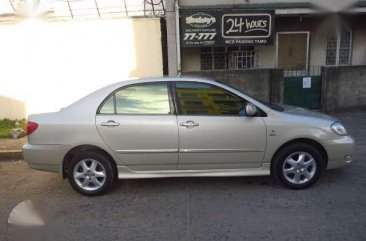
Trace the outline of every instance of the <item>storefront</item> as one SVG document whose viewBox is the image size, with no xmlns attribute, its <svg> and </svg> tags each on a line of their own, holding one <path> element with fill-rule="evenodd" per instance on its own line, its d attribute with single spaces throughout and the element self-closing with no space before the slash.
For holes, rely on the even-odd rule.
<svg viewBox="0 0 366 241">
<path fill-rule="evenodd" d="M 363 69 L 362 65 L 366 65 L 366 1 L 359 1 L 351 6 L 335 4 L 337 6 L 326 6 L 323 2 L 312 0 L 307 2 L 299 1 L 275 1 L 251 0 L 239 4 L 234 0 L 178 0 L 167 2 L 167 50 L 169 75 L 201 76 L 220 80 L 265 101 L 280 102 L 309 108 L 330 110 L 329 106 L 333 105 L 334 101 L 328 101 L 330 97 L 326 96 L 325 85 L 331 80 L 325 77 L 330 75 L 333 70 L 338 70 L 354 77 L 350 79 L 357 79 L 357 84 L 363 85 L 362 77 L 358 77 Z M 340 73 L 339 81 L 348 81 L 349 77 Z M 330 88 L 328 92 L 339 91 Z M 359 106 L 355 103 L 349 106 Z"/>
<path fill-rule="evenodd" d="M 366 16 L 361 12 L 348 11 L 343 14 L 336 14 L 319 10 L 315 5 L 300 3 L 295 4 L 287 3 L 279 4 L 257 4 L 252 8 L 250 4 L 234 5 L 212 5 L 202 8 L 195 6 L 181 6 L 180 11 L 181 72 L 191 71 L 255 69 L 278 68 L 299 72 L 320 71 L 320 66 L 366 65 L 366 46 L 360 42 L 366 37 L 366 29 L 362 22 L 366 22 Z"/>
<path fill-rule="evenodd" d="M 273 45 L 274 35 L 274 11 L 264 11 L 259 10 L 253 11 L 222 9 L 208 10 L 202 9 L 188 10 L 181 11 L 181 46 L 183 71 L 202 70 L 233 69 L 241 69 L 256 68 L 259 64 L 257 55 L 256 57 L 255 47 L 264 47 Z"/>
</svg>

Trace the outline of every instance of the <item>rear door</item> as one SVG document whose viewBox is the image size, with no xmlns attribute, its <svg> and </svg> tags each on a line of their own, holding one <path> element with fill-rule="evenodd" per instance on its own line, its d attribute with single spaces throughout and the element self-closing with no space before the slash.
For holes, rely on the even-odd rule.
<svg viewBox="0 0 366 241">
<path fill-rule="evenodd" d="M 251 117 L 245 116 L 242 110 L 245 106 L 247 102 L 241 98 L 220 87 L 205 83 L 193 82 L 175 82 L 175 96 L 179 113 L 177 117 L 179 132 L 179 142 L 180 146 L 179 155 L 179 169 L 223 169 L 252 168 L 259 167 L 262 162 L 266 145 L 266 130 L 264 122 L 261 116 Z"/>
<path fill-rule="evenodd" d="M 96 119 L 96 126 L 104 141 L 129 168 L 135 170 L 147 171 L 156 170 L 171 170 L 177 168 L 178 156 L 178 131 L 172 103 L 170 84 L 169 82 L 162 82 L 158 83 L 146 83 L 128 86 L 116 91 L 107 99 L 98 112 Z"/>
</svg>

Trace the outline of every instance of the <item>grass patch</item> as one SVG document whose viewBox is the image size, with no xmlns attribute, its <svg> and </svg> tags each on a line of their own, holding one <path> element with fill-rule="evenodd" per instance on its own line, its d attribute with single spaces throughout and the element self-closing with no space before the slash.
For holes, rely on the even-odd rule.
<svg viewBox="0 0 366 241">
<path fill-rule="evenodd" d="M 17 121 L 8 119 L 4 118 L 6 119 L 0 120 L 0 138 L 10 138 L 11 136 L 11 131 L 14 127 L 15 129 L 15 122 Z M 20 120 L 19 121 L 19 128 L 26 129 L 26 120 L 24 119 Z"/>
</svg>

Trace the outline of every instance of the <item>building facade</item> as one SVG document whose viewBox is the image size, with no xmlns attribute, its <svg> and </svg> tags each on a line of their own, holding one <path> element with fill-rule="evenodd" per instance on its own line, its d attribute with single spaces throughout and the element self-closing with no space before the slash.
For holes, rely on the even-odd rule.
<svg viewBox="0 0 366 241">
<path fill-rule="evenodd" d="M 188 75 L 203 76 L 219 79 L 226 83 L 232 84 L 257 97 L 267 101 L 272 100 L 312 108 L 322 108 L 322 104 L 328 102 L 322 98 L 326 83 L 324 72 L 325 68 L 349 67 L 366 65 L 366 1 L 308 1 L 254 0 L 248 1 L 224 0 L 178 0 L 167 2 L 167 24 L 169 71 L 169 75 Z M 275 70 L 282 70 L 282 80 L 278 81 L 280 73 Z M 361 103 L 366 105 L 364 96 L 360 96 Z"/>
<path fill-rule="evenodd" d="M 173 7 L 179 7 L 180 21 L 179 29 L 180 55 L 181 66 L 178 66 L 177 72 L 208 70 L 225 70 L 275 68 L 281 68 L 308 71 L 321 66 L 331 66 L 362 65 L 366 64 L 366 47 L 364 43 L 366 38 L 366 3 L 361 1 L 349 6 L 338 6 L 346 8 L 332 11 L 322 6 L 317 5 L 316 1 L 311 2 L 255 1 L 246 2 L 230 1 L 196 1 L 180 0 L 178 5 Z M 187 16 L 191 15 L 191 22 L 194 17 L 204 19 L 199 15 L 214 16 L 218 21 L 225 20 L 221 17 L 226 14 L 239 15 L 234 21 L 239 21 L 252 14 L 257 15 L 251 18 L 256 19 L 262 14 L 271 14 L 271 40 L 264 44 L 258 41 L 236 41 L 237 44 L 229 44 L 221 41 L 222 36 L 216 36 L 216 43 L 205 41 L 195 41 L 197 44 L 186 44 L 185 38 L 190 38 L 184 30 Z M 219 25 L 215 25 L 219 34 L 230 29 L 220 29 L 224 27 L 222 21 Z M 224 36 L 224 40 L 234 40 L 233 36 Z M 197 26 L 195 30 L 200 30 L 201 26 Z M 226 21 L 233 21 L 226 18 Z M 252 39 L 256 40 L 255 35 Z M 190 31 L 194 30 L 193 26 Z"/>
</svg>

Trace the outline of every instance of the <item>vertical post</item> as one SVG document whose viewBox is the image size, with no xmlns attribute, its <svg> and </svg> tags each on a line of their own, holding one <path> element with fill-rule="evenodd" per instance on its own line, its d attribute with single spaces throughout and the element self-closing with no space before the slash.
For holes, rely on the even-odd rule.
<svg viewBox="0 0 366 241">
<path fill-rule="evenodd" d="M 155 16 L 155 11 L 154 4 L 154 0 L 151 0 L 151 5 L 153 13 L 153 16 Z"/>
<path fill-rule="evenodd" d="M 125 10 L 126 14 L 127 17 L 128 15 L 128 11 L 126 3 L 126 0 L 122 0 L 124 1 Z M 144 16 L 145 14 L 145 0 L 144 2 Z"/>
<path fill-rule="evenodd" d="M 163 10 L 164 15 L 166 13 L 165 8 L 164 1 L 162 0 L 161 1 L 162 6 Z"/>
<path fill-rule="evenodd" d="M 306 45 L 307 43 L 306 62 L 306 73 L 310 72 L 309 71 L 309 69 L 310 57 L 309 59 L 310 51 L 310 31 L 308 31 L 307 34 L 307 41 Z"/>
<path fill-rule="evenodd" d="M 101 17 L 98 5 L 97 0 L 94 0 L 97 12 L 99 17 Z"/>
<path fill-rule="evenodd" d="M 176 31 L 179 31 L 179 29 L 176 29 L 177 23 L 176 25 L 175 6 L 175 1 L 171 0 L 166 2 L 166 19 L 167 35 L 167 39 L 168 61 L 168 72 L 169 76 L 175 76 L 178 74 L 177 55 L 177 48 L 181 46 L 177 46 L 177 38 Z"/>
<path fill-rule="evenodd" d="M 179 4 L 178 0 L 175 0 L 175 8 L 176 26 L 176 37 L 177 61 L 177 74 L 180 75 L 181 75 L 181 56 L 180 37 L 180 33 L 179 16 L 180 18 L 179 11 Z"/>
<path fill-rule="evenodd" d="M 338 66 L 339 64 L 339 58 L 340 42 L 341 35 L 340 22 L 339 15 L 335 13 L 334 18 L 335 18 L 336 34 L 337 41 L 336 52 L 336 58 L 335 65 Z"/>
<path fill-rule="evenodd" d="M 144 0 L 144 10 L 143 11 L 145 17 L 146 15 L 146 1 Z M 125 1 L 126 0 L 124 0 L 124 1 Z"/>
<path fill-rule="evenodd" d="M 70 12 L 71 17 L 74 18 L 74 17 L 71 7 L 69 0 L 67 0 L 68 7 Z"/>
</svg>

